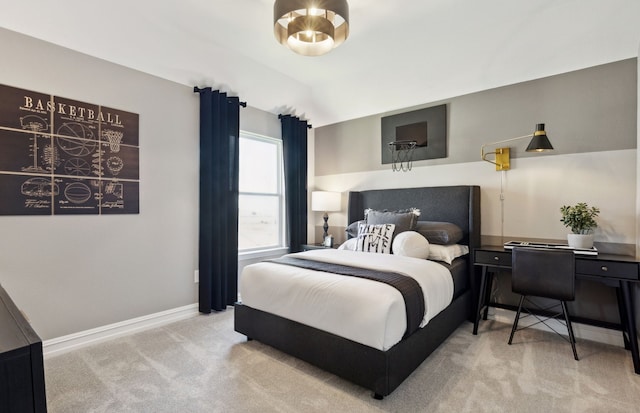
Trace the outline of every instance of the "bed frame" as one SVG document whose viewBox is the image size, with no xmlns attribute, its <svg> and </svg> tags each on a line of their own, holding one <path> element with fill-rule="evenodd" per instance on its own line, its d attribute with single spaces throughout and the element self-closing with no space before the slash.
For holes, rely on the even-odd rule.
<svg viewBox="0 0 640 413">
<path fill-rule="evenodd" d="M 378 399 L 388 395 L 395 389 L 465 320 L 471 320 L 477 288 L 474 265 L 468 261 L 470 287 L 424 327 L 386 351 L 375 349 L 303 324 L 237 303 L 235 307 L 235 330 L 259 341 L 373 391 L 373 396 Z M 470 247 L 469 261 L 474 249 L 480 246 L 480 188 L 476 186 L 445 186 L 398 189 L 374 190 L 349 193 L 348 222 L 353 222 L 364 218 L 364 208 L 395 210 L 415 207 L 421 209 L 420 221 L 442 221 L 455 223 L 463 229 L 464 239 L 460 242 Z"/>
</svg>

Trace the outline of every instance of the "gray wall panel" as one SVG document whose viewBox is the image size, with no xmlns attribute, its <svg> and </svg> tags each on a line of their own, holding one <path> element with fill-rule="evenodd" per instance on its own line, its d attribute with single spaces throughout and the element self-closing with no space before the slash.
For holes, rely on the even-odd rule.
<svg viewBox="0 0 640 413">
<path fill-rule="evenodd" d="M 382 165 L 380 161 L 380 120 L 385 116 L 446 103 L 448 107 L 448 158 L 415 162 L 417 166 L 446 164 L 478 161 L 481 144 L 533 133 L 536 123 L 544 123 L 555 150 L 544 155 L 605 151 L 636 148 L 637 86 L 637 58 L 621 61 L 568 73 L 484 91 L 418 106 L 321 127 L 315 130 L 315 176 L 386 169 L 389 165 Z M 527 140 L 509 144 L 514 158 L 532 156 L 524 151 Z"/>
</svg>

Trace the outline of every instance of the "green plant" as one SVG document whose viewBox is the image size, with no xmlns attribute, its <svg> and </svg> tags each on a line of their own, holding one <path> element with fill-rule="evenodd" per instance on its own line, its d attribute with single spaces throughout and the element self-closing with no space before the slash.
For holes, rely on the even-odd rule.
<svg viewBox="0 0 640 413">
<path fill-rule="evenodd" d="M 573 206 L 562 206 L 560 210 L 562 217 L 560 220 L 565 226 L 571 229 L 572 233 L 579 234 L 588 234 L 592 233 L 593 229 L 597 227 L 597 223 L 595 219 L 601 211 L 596 207 L 590 207 L 585 203 L 578 203 Z"/>
</svg>

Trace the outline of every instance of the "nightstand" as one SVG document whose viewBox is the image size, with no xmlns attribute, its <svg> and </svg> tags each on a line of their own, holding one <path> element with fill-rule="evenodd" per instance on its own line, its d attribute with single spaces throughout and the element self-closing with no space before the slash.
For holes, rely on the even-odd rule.
<svg viewBox="0 0 640 413">
<path fill-rule="evenodd" d="M 318 249 L 329 249 L 333 247 L 329 247 L 322 245 L 324 244 L 317 243 L 319 244 L 302 244 L 302 246 L 301 246 L 303 251 L 306 251 Z"/>
</svg>

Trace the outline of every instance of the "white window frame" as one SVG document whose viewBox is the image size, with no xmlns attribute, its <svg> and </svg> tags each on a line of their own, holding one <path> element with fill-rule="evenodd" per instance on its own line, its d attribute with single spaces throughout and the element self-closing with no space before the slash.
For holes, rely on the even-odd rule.
<svg viewBox="0 0 640 413">
<path fill-rule="evenodd" d="M 283 140 L 240 130 L 239 139 L 251 139 L 276 145 L 277 161 L 278 174 L 277 177 L 277 194 L 254 192 L 247 192 L 239 191 L 239 195 L 262 196 L 273 196 L 278 198 L 278 206 L 280 214 L 280 221 L 277 245 L 264 246 L 255 248 L 239 249 L 238 254 L 243 258 L 259 258 L 259 257 L 273 254 L 275 251 L 286 250 L 288 247 L 286 236 L 286 223 L 284 181 L 283 154 L 283 148 L 282 141 Z"/>
</svg>

